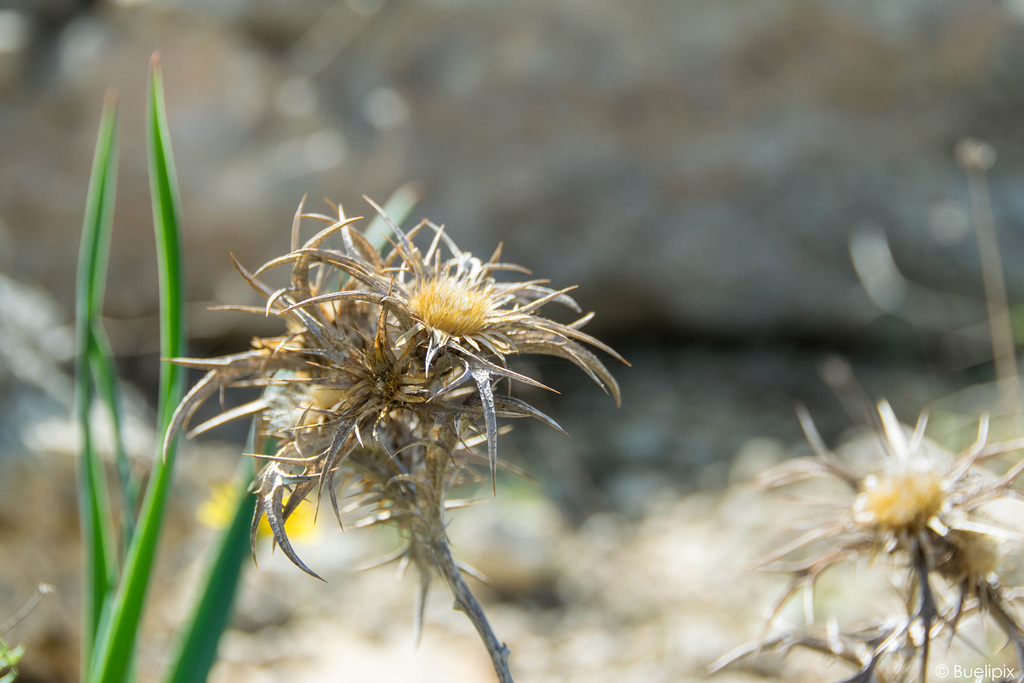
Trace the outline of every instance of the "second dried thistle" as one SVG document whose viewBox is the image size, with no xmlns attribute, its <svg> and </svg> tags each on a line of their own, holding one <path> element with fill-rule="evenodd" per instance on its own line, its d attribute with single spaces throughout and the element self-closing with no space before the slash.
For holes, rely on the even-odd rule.
<svg viewBox="0 0 1024 683">
<path fill-rule="evenodd" d="M 801 411 L 800 418 L 815 455 L 790 461 L 767 473 L 761 482 L 770 489 L 812 479 L 829 479 L 840 482 L 850 495 L 824 504 L 832 512 L 762 560 L 760 569 L 790 573 L 793 579 L 772 610 L 769 626 L 786 603 L 800 591 L 806 591 L 807 628 L 763 639 L 721 659 L 714 668 L 764 648 L 786 651 L 799 646 L 823 653 L 852 664 L 856 672 L 845 682 L 926 680 L 932 645 L 940 635 L 957 636 L 965 615 L 974 614 L 991 621 L 1003 634 L 1016 656 L 1019 671 L 1024 668 L 1024 626 L 1014 604 L 1016 597 L 1017 551 L 1024 540 L 1021 530 L 991 504 L 1002 499 L 1022 500 L 1020 494 L 1011 487 L 1024 469 L 1024 460 L 998 474 L 988 468 L 996 457 L 1024 449 L 1024 440 L 990 445 L 987 419 L 981 419 L 977 441 L 955 457 L 923 437 L 927 420 L 923 415 L 912 432 L 899 423 L 887 401 L 878 404 L 881 428 L 882 459 L 866 472 L 850 466 L 827 448 L 806 411 Z M 825 628 L 815 623 L 813 591 L 818 580 L 829 568 L 862 560 L 881 561 L 895 571 L 905 612 L 866 628 L 843 630 L 832 620 Z"/>
</svg>

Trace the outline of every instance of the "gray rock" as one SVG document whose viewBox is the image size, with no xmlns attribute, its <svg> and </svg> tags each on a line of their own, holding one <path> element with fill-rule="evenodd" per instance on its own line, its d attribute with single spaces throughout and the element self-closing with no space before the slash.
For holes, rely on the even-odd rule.
<svg viewBox="0 0 1024 683">
<path fill-rule="evenodd" d="M 508 5 L 457 3 L 300 3 L 285 16 L 266 3 L 179 3 L 173 8 L 110 6 L 72 17 L 48 44 L 53 65 L 42 81 L 24 82 L 0 115 L 4 164 L 0 211 L 20 256 L 5 263 L 17 277 L 47 283 L 66 299 L 99 103 L 108 84 L 122 89 L 124 153 L 111 299 L 114 314 L 139 317 L 155 310 L 141 124 L 146 63 L 153 48 L 163 51 L 170 119 L 184 200 L 192 296 L 202 301 L 239 291 L 226 252 L 254 265 L 286 248 L 289 217 L 303 192 L 340 199 L 362 214 L 362 192 L 380 199 L 408 179 L 422 181 L 428 198 L 417 213 L 448 224 L 453 235 L 474 250 L 487 251 L 503 239 L 507 256 L 562 284 L 581 283 L 584 304 L 600 310 L 599 326 L 621 329 L 664 328 L 715 335 L 856 334 L 877 311 L 859 290 L 846 244 L 851 231 L 867 220 L 889 232 L 897 262 L 913 277 L 956 291 L 977 291 L 978 265 L 972 239 L 938 241 L 928 227 L 941 207 L 965 213 L 964 179 L 951 160 L 952 143 L 968 133 L 993 141 L 1002 156 L 991 181 L 1013 294 L 1024 290 L 1017 226 L 1021 224 L 1019 118 L 1024 101 L 1022 19 L 1010 5 L 961 1 L 892 3 L 761 0 L 737 5 L 669 2 Z"/>
</svg>

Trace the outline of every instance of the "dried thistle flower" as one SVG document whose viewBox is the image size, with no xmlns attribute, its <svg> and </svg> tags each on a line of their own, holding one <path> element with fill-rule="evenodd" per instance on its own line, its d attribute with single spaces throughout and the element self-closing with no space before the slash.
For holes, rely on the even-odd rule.
<svg viewBox="0 0 1024 683">
<path fill-rule="evenodd" d="M 567 289 L 551 290 L 543 279 L 504 283 L 494 277 L 501 272 L 528 272 L 523 267 L 500 262 L 500 248 L 485 262 L 459 249 L 442 228 L 425 220 L 407 234 L 388 220 L 393 236 L 390 251 L 383 257 L 336 205 L 337 217 L 304 213 L 301 203 L 293 221 L 290 252 L 251 273 L 235 262 L 242 275 L 266 300 L 265 307 L 231 306 L 223 308 L 277 315 L 287 323 L 286 335 L 254 339 L 250 351 L 213 359 L 175 359 L 175 363 L 208 371 L 177 407 L 169 434 L 185 427 L 198 407 L 227 386 L 262 387 L 261 398 L 226 412 L 190 431 L 191 436 L 238 417 L 259 415 L 259 435 L 277 445 L 273 456 L 254 455 L 265 461 L 253 487 L 259 499 L 251 530 L 254 547 L 259 520 L 267 518 L 276 543 L 295 565 L 317 577 L 294 553 L 283 523 L 313 491 L 328 495 L 339 522 L 346 512 L 366 510 L 359 525 L 386 524 L 399 528 L 407 544 L 389 558 L 414 563 L 421 572 L 421 606 L 433 567 L 439 570 L 486 643 L 501 681 L 509 680 L 506 648 L 498 643 L 452 559 L 445 534 L 445 510 L 464 503 L 449 498 L 449 491 L 480 478 L 472 466 L 479 462 L 489 464 L 492 487 L 497 466 L 498 418 L 532 417 L 558 428 L 553 420 L 526 403 L 498 390 L 503 381 L 544 385 L 507 367 L 511 354 L 546 354 L 571 360 L 619 403 L 619 386 L 588 345 L 624 361 L 615 351 L 581 330 L 592 314 L 565 325 L 539 315 L 541 307 L 555 302 L 581 312 Z M 260 279 L 269 270 L 284 266 L 291 268 L 288 286 L 274 290 Z M 327 224 L 318 234 L 300 245 L 299 230 L 303 218 Z M 413 242 L 420 231 L 431 236 L 425 252 Z M 487 442 L 486 460 L 475 452 L 474 445 Z M 325 246 L 334 237 L 340 238 L 340 249 Z M 339 494 L 350 499 L 342 508 Z"/>
<path fill-rule="evenodd" d="M 494 274 L 501 271 L 530 272 L 520 266 L 499 262 L 501 245 L 486 262 L 460 250 L 442 228 L 426 220 L 407 235 L 389 221 L 396 238 L 388 258 L 381 260 L 373 249 L 356 242 L 353 231 L 341 228 L 347 244 L 345 254 L 319 249 L 320 239 L 314 238 L 306 246 L 268 264 L 263 269 L 288 262 L 294 264 L 292 302 L 281 312 L 302 311 L 310 312 L 332 302 L 357 301 L 380 305 L 395 320 L 398 336 L 391 341 L 395 349 L 420 349 L 424 375 L 445 379 L 435 390 L 449 393 L 471 378 L 476 387 L 485 422 L 492 480 L 496 465 L 497 410 L 492 387 L 496 379 L 507 378 L 542 387 L 537 381 L 508 369 L 505 358 L 512 353 L 537 353 L 563 357 L 573 362 L 619 402 L 617 383 L 602 363 L 581 344 L 588 344 L 622 360 L 614 350 L 579 329 L 593 317 L 591 313 L 566 326 L 536 314 L 546 303 L 557 302 L 579 313 L 581 308 L 566 294 L 575 287 L 556 291 L 545 286 L 546 279 L 507 283 L 495 281 Z M 357 286 L 340 291 L 322 293 L 296 286 L 295 272 L 308 269 L 310 262 L 334 267 L 350 275 Z M 411 240 L 423 227 L 433 232 L 429 248 L 423 253 Z M 522 417 L 532 411 L 524 405 L 507 404 Z M 340 224 L 346 220 L 340 212 L 338 221 L 317 217 Z M 447 258 L 441 258 L 444 247 L 450 252 Z"/>
<path fill-rule="evenodd" d="M 998 444 L 988 444 L 988 419 L 981 419 L 977 441 L 955 457 L 924 438 L 927 417 L 923 414 L 909 438 L 886 401 L 880 402 L 882 460 L 868 472 L 859 473 L 828 450 L 805 409 L 800 411 L 801 423 L 816 456 L 789 461 L 767 473 L 761 483 L 770 488 L 818 478 L 838 480 L 851 494 L 843 500 L 829 502 L 832 514 L 760 561 L 760 569 L 792 573 L 791 582 L 772 610 L 768 626 L 775 620 L 783 606 L 801 590 L 807 591 L 805 605 L 810 613 L 815 583 L 824 572 L 838 565 L 865 559 L 875 562 L 882 559 L 902 577 L 900 592 L 907 610 L 884 623 L 866 630 L 842 632 L 834 621 L 824 630 L 807 613 L 807 630 L 762 640 L 721 658 L 714 669 L 765 648 L 786 652 L 799 645 L 852 663 L 858 671 L 846 681 L 905 681 L 916 672 L 919 680 L 925 682 L 931 643 L 940 633 L 956 636 L 962 617 L 971 612 L 988 618 L 1004 633 L 1024 670 L 1024 632 L 1020 618 L 1011 604 L 1016 597 L 1015 551 L 1024 537 L 1008 520 L 997 519 L 991 504 L 1001 499 L 1022 500 L 1011 486 L 1024 469 L 1022 460 L 999 476 L 985 466 L 986 462 L 1024 447 L 1024 440 Z"/>
</svg>

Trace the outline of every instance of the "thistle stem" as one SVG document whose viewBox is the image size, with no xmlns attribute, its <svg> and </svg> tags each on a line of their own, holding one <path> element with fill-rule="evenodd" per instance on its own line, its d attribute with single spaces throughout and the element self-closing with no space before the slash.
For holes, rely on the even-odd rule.
<svg viewBox="0 0 1024 683">
<path fill-rule="evenodd" d="M 466 584 L 452 555 L 447 540 L 443 535 L 431 544 L 435 565 L 444 577 L 455 599 L 454 609 L 464 612 L 475 627 L 491 658 L 499 683 L 514 683 L 508 664 L 510 651 L 506 645 L 498 640 L 481 607 Z"/>
</svg>

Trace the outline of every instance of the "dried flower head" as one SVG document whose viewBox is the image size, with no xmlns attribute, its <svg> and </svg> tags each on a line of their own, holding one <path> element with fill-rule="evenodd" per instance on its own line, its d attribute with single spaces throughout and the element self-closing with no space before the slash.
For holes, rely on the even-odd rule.
<svg viewBox="0 0 1024 683">
<path fill-rule="evenodd" d="M 506 359 L 510 354 L 535 353 L 560 356 L 573 362 L 619 402 L 617 382 L 584 343 L 623 360 L 614 350 L 579 329 L 592 318 L 592 313 L 566 325 L 538 315 L 539 308 L 549 303 L 559 303 L 579 313 L 581 309 L 567 293 L 574 287 L 557 291 L 545 286 L 546 279 L 506 283 L 495 280 L 498 271 L 529 272 L 520 266 L 499 262 L 501 245 L 486 262 L 460 250 L 442 228 L 426 220 L 407 235 L 392 223 L 395 239 L 391 253 L 382 261 L 369 246 L 358 242 L 347 226 L 327 229 L 304 246 L 260 269 L 291 262 L 295 271 L 307 270 L 313 262 L 338 269 L 351 276 L 353 285 L 340 291 L 324 292 L 295 287 L 289 292 L 279 291 L 272 296 L 286 295 L 290 302 L 281 312 L 303 311 L 313 315 L 325 305 L 347 300 L 378 305 L 390 315 L 397 335 L 390 343 L 397 350 L 418 350 L 424 374 L 444 379 L 434 390 L 448 393 L 471 379 L 476 388 L 485 423 L 492 480 L 496 464 L 497 408 L 492 388 L 496 379 L 505 378 L 543 387 L 539 382 L 508 369 Z M 320 249 L 321 237 L 340 229 L 347 245 L 344 254 Z M 421 251 L 412 240 L 423 229 L 433 232 L 427 251 Z M 346 223 L 342 214 L 334 225 Z M 523 415 L 526 407 L 517 405 Z"/>
<path fill-rule="evenodd" d="M 337 205 L 336 216 L 305 214 L 301 203 L 293 221 L 291 251 L 251 273 L 235 262 L 243 277 L 267 300 L 264 307 L 232 306 L 225 308 L 277 315 L 287 324 L 287 332 L 279 337 L 254 339 L 251 351 L 214 359 L 175 359 L 179 364 L 208 371 L 177 408 L 170 431 L 185 428 L 198 406 L 227 386 L 263 387 L 261 398 L 224 413 L 192 430 L 191 435 L 238 417 L 259 415 L 259 435 L 277 446 L 260 471 L 254 485 L 259 501 L 253 524 L 253 544 L 260 519 L 266 516 L 277 544 L 298 567 L 316 576 L 293 552 L 283 523 L 314 490 L 327 494 L 340 523 L 343 513 L 363 509 L 368 513 L 359 524 L 387 523 L 400 529 L 408 543 L 393 556 L 420 567 L 424 592 L 431 568 L 439 569 L 487 642 L 470 602 L 446 545 L 444 511 L 461 503 L 449 498 L 449 491 L 478 478 L 472 464 L 488 463 L 492 485 L 497 465 L 498 418 L 533 417 L 557 428 L 557 424 L 535 408 L 501 390 L 504 382 L 540 383 L 507 367 L 513 354 L 543 354 L 569 359 L 619 402 L 619 389 L 613 377 L 588 346 L 623 360 L 615 351 L 581 330 L 592 314 L 563 325 L 539 314 L 544 305 L 556 303 L 581 312 L 566 290 L 548 288 L 545 280 L 501 281 L 498 274 L 529 271 L 500 261 L 500 248 L 485 262 L 459 249 L 443 228 L 425 220 L 407 234 L 391 222 L 391 249 L 383 256 Z M 275 289 L 263 282 L 264 273 L 279 267 L 291 268 L 287 286 Z M 298 240 L 302 219 L 316 220 L 327 226 L 303 244 Z M 419 232 L 431 238 L 425 251 L 414 243 Z M 486 442 L 486 459 L 473 448 Z M 487 644 L 493 655 L 502 649 L 495 642 Z M 338 249 L 326 246 L 330 238 L 338 238 Z"/>
<path fill-rule="evenodd" d="M 807 630 L 762 641 L 722 659 L 719 665 L 768 646 L 785 651 L 800 645 L 853 663 L 859 671 L 848 681 L 905 680 L 916 671 L 920 681 L 925 681 L 931 642 L 942 631 L 954 636 L 964 614 L 977 613 L 989 618 L 1004 632 L 1024 669 L 1024 631 L 1013 607 L 1015 580 L 1008 551 L 1024 538 L 1009 520 L 997 518 L 992 504 L 999 499 L 1022 499 L 1011 486 L 1024 468 L 1022 461 L 999 476 L 985 466 L 988 461 L 1024 447 L 1024 441 L 989 445 L 987 419 L 981 419 L 977 441 L 956 457 L 924 438 L 926 416 L 922 416 L 912 434 L 899 423 L 887 401 L 880 404 L 882 458 L 869 472 L 858 472 L 828 450 L 805 410 L 799 416 L 816 456 L 786 462 L 762 478 L 766 487 L 778 487 L 809 479 L 826 478 L 841 481 L 851 494 L 846 499 L 830 502 L 831 514 L 762 560 L 759 568 L 792 573 L 792 581 L 771 612 L 769 626 L 786 603 L 801 590 L 806 590 Z M 906 612 L 870 629 L 842 632 L 834 622 L 826 630 L 816 626 L 811 612 L 815 582 L 831 567 L 860 560 L 884 561 L 900 577 Z"/>
</svg>

